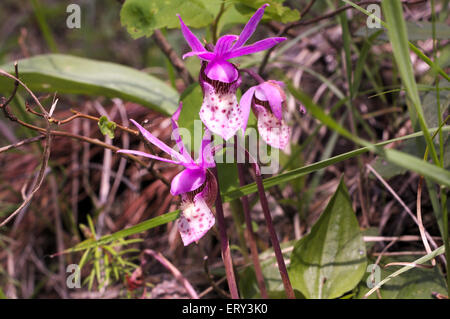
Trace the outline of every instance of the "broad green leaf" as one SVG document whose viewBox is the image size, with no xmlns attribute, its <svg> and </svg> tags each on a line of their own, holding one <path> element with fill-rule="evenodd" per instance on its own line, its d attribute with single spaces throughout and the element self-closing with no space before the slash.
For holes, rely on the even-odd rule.
<svg viewBox="0 0 450 319">
<path fill-rule="evenodd" d="M 306 298 L 321 299 L 327 299 L 336 298 L 353 289 L 361 279 L 366 269 L 366 251 L 365 246 L 347 189 L 342 178 L 339 186 L 321 216 L 312 228 L 310 233 L 295 244 L 291 257 L 291 263 L 289 267 L 289 274 L 293 288 L 299 290 Z"/>
<path fill-rule="evenodd" d="M 296 9 L 292 9 L 288 7 L 283 5 L 284 0 L 233 0 L 236 4 L 236 9 L 242 13 L 251 16 L 259 8 L 263 5 L 267 3 L 270 5 L 266 8 L 264 18 L 281 22 L 286 23 L 296 21 L 300 19 L 300 13 Z"/>
<path fill-rule="evenodd" d="M 106 136 L 106 135 L 110 137 L 112 140 L 114 137 L 114 132 L 117 126 L 115 122 L 111 121 L 110 122 L 106 116 L 101 116 L 98 122 L 98 125 L 102 134 Z"/>
<path fill-rule="evenodd" d="M 36 56 L 18 61 L 20 79 L 32 90 L 36 92 L 46 92 L 62 94 L 79 94 L 93 96 L 104 96 L 112 98 L 117 97 L 129 101 L 138 103 L 167 115 L 171 114 L 177 109 L 178 94 L 174 89 L 160 80 L 143 72 L 123 65 L 60 54 L 47 54 Z M 13 81 L 4 77 L 0 77 L 0 91 L 6 94 L 11 92 L 13 87 Z M 14 73 L 13 62 L 0 67 L 2 69 L 12 74 Z"/>
<path fill-rule="evenodd" d="M 217 0 L 192 0 L 188 1 L 182 0 L 127 0 L 122 7 L 120 14 L 121 24 L 126 27 L 131 36 L 135 39 L 139 38 L 143 36 L 149 37 L 153 34 L 154 30 L 164 28 L 180 28 L 180 23 L 177 14 L 181 15 L 184 22 L 189 26 L 196 28 L 205 27 L 212 23 L 219 10 L 221 1 Z"/>
<path fill-rule="evenodd" d="M 432 299 L 432 292 L 446 294 L 445 280 L 437 266 L 431 269 L 417 268 L 413 268 L 406 273 L 400 276 L 394 278 L 380 288 L 380 293 L 383 299 Z M 369 291 L 369 287 L 373 285 L 372 281 L 379 275 L 378 279 L 385 278 L 394 273 L 398 268 L 398 266 L 391 266 L 387 268 L 375 268 L 374 276 L 370 276 L 372 271 L 372 267 L 366 269 L 366 274 L 358 287 L 358 292 L 355 298 L 360 299 Z M 413 262 L 413 258 L 398 257 L 396 258 L 382 258 L 380 265 L 384 265 L 391 262 Z M 378 299 L 377 294 L 375 292 L 367 298 L 372 299 Z"/>
</svg>

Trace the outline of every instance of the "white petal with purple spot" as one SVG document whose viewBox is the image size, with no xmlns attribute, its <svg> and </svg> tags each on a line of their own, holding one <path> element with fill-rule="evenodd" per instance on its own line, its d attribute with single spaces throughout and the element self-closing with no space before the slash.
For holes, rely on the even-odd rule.
<svg viewBox="0 0 450 319">
<path fill-rule="evenodd" d="M 200 112 L 200 118 L 210 131 L 221 136 L 225 140 L 227 140 L 236 134 L 236 133 L 243 123 L 243 117 L 241 109 L 237 101 L 236 95 L 234 91 L 224 94 L 216 93 L 213 87 L 207 83 L 204 83 L 204 97 L 202 106 Z"/>
<path fill-rule="evenodd" d="M 193 242 L 195 242 L 202 238 L 215 223 L 215 218 L 213 214 L 203 199 L 198 197 L 192 202 L 188 203 L 184 203 L 182 208 L 182 212 L 178 221 L 178 229 L 180 233 L 183 243 L 186 246 Z"/>
<path fill-rule="evenodd" d="M 257 122 L 258 130 L 260 135 L 267 144 L 271 146 L 276 148 L 283 149 L 288 145 L 290 137 L 290 128 L 286 124 L 283 119 L 280 120 L 274 116 L 271 112 L 267 111 L 264 107 L 259 105 L 255 105 L 255 109 L 257 114 Z"/>
</svg>

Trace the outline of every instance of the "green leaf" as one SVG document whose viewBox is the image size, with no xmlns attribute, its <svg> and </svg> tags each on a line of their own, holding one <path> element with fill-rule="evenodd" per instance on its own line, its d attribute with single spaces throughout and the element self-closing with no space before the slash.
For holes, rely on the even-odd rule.
<svg viewBox="0 0 450 319">
<path fill-rule="evenodd" d="M 351 133 L 339 124 L 314 103 L 309 96 L 293 87 L 292 83 L 288 82 L 288 89 L 294 96 L 297 99 L 307 108 L 308 112 L 330 128 L 357 144 L 363 145 L 371 151 L 383 156 L 387 160 L 397 165 L 420 174 L 433 180 L 442 185 L 450 186 L 450 172 L 438 166 L 429 163 L 421 159 L 399 151 L 380 147 L 376 144 L 373 144 Z M 431 139 L 430 131 L 427 129 L 423 134 Z"/>
<path fill-rule="evenodd" d="M 401 276 L 397 276 L 380 288 L 380 292 L 383 299 L 432 299 L 432 292 L 446 294 L 446 290 L 444 278 L 437 267 L 431 269 L 417 268 L 413 268 L 407 273 Z M 369 291 L 368 284 L 372 284 L 372 278 L 369 278 L 373 268 L 368 268 L 366 274 L 358 287 L 358 292 L 355 298 L 360 299 Z M 380 264 L 384 265 L 391 262 L 413 262 L 412 258 L 398 257 L 396 258 L 382 258 Z M 387 268 L 379 267 L 379 278 L 385 278 L 394 273 L 396 269 L 395 265 Z M 373 293 L 367 298 L 372 299 L 378 299 L 377 294 Z M 376 279 L 376 270 L 375 269 L 374 274 Z"/>
<path fill-rule="evenodd" d="M 105 116 L 101 116 L 98 122 L 98 125 L 102 134 L 106 136 L 106 135 L 110 137 L 112 140 L 114 137 L 114 132 L 116 128 L 116 123 L 112 121 L 109 121 L 107 117 Z"/>
<path fill-rule="evenodd" d="M 293 288 L 302 292 L 305 297 L 317 299 L 337 298 L 355 287 L 361 279 L 366 269 L 366 249 L 352 205 L 352 204 L 342 178 L 339 186 L 321 216 L 312 228 L 310 233 L 295 244 L 289 269 L 289 274 Z"/>
<path fill-rule="evenodd" d="M 387 29 L 395 60 L 398 67 L 402 82 L 405 86 L 408 95 L 413 104 L 415 113 L 410 110 L 410 114 L 411 120 L 417 116 L 421 128 L 430 151 L 431 156 L 435 163 L 439 163 L 435 147 L 429 134 L 427 124 L 425 120 L 412 65 L 410 57 L 405 21 L 403 16 L 402 3 L 398 0 L 383 0 L 382 3 L 383 12 L 386 18 Z"/>
<path fill-rule="evenodd" d="M 135 39 L 145 36 L 148 37 L 152 35 L 154 30 L 164 28 L 180 28 L 180 23 L 177 14 L 181 14 L 184 22 L 189 26 L 196 28 L 204 27 L 212 23 L 219 9 L 221 1 L 217 0 L 192 0 L 188 1 L 182 0 L 127 0 L 122 7 L 120 14 L 121 24 L 126 27 L 130 35 Z"/>
<path fill-rule="evenodd" d="M 250 16 L 254 14 L 256 10 L 266 3 L 270 6 L 266 8 L 264 16 L 265 19 L 275 20 L 280 22 L 285 23 L 296 21 L 300 19 L 300 13 L 296 9 L 292 9 L 288 7 L 283 5 L 284 0 L 235 0 L 236 5 L 236 9 L 242 13 Z"/>
<path fill-rule="evenodd" d="M 105 96 L 111 98 L 117 97 L 129 101 L 138 103 L 167 115 L 171 115 L 177 109 L 178 94 L 174 89 L 160 80 L 145 73 L 123 65 L 60 54 L 47 54 L 36 56 L 18 61 L 20 78 L 32 91 L 41 92 L 79 94 L 93 96 Z M 12 91 L 14 82 L 4 77 L 0 77 L 0 91 L 8 94 Z M 0 68 L 12 74 L 14 73 L 14 65 L 10 63 L 2 66 Z"/>
</svg>

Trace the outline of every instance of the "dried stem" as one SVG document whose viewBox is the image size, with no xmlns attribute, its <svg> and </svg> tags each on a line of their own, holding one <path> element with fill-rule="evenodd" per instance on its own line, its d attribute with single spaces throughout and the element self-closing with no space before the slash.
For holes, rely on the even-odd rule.
<svg viewBox="0 0 450 319">
<path fill-rule="evenodd" d="M 149 255 L 150 255 L 156 259 L 159 263 L 171 272 L 176 279 L 177 280 L 183 285 L 188 293 L 191 297 L 193 299 L 199 299 L 199 297 L 197 293 L 193 287 L 190 283 L 176 267 L 167 259 L 160 253 L 150 249 L 145 249 L 143 253 Z"/>
<path fill-rule="evenodd" d="M 423 181 L 423 177 L 422 176 L 419 178 L 419 182 L 417 192 L 416 211 L 417 215 L 418 225 L 421 237 L 427 254 L 431 254 L 432 251 L 425 234 L 425 229 L 423 224 L 421 206 L 421 198 Z M 436 262 L 434 258 L 431 261 L 431 263 L 434 267 L 436 264 Z"/>
<path fill-rule="evenodd" d="M 34 94 L 23 82 L 19 80 L 19 75 L 17 61 L 15 64 L 15 70 L 16 76 L 11 75 L 8 73 L 0 69 L 0 74 L 6 77 L 13 79 L 17 85 L 19 84 L 24 87 L 27 92 L 29 93 L 39 106 L 44 115 L 46 121 L 47 129 L 42 129 L 45 134 L 45 145 L 42 157 L 41 164 L 37 180 L 37 183 L 28 196 L 24 198 L 24 200 L 20 206 L 16 210 L 0 223 L 0 228 L 7 224 L 10 220 L 20 213 L 23 208 L 31 201 L 35 193 L 38 191 L 42 184 L 44 179 L 50 155 L 50 147 L 52 140 L 52 136 L 50 133 L 50 123 L 48 119 L 49 115 L 45 109 Z M 8 105 L 8 104 L 13 98 L 17 91 L 16 87 L 13 94 L 7 101 L 7 103 L 2 103 L 2 107 L 5 111 Z"/>
<path fill-rule="evenodd" d="M 7 151 L 11 149 L 20 147 L 21 146 L 25 145 L 41 140 L 45 138 L 45 136 L 44 135 L 41 135 L 37 136 L 23 140 L 14 144 L 8 145 L 0 148 L 0 153 Z"/>
<path fill-rule="evenodd" d="M 194 81 L 190 74 L 186 68 L 184 63 L 178 56 L 170 44 L 164 36 L 160 30 L 154 30 L 154 40 L 161 50 L 167 57 L 171 63 L 175 68 L 181 77 L 186 86 L 190 85 Z"/>
</svg>

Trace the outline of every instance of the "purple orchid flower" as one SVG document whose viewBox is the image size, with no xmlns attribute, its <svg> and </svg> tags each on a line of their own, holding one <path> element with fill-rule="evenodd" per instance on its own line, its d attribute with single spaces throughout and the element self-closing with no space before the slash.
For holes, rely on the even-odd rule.
<svg viewBox="0 0 450 319">
<path fill-rule="evenodd" d="M 284 82 L 270 80 L 249 88 L 243 95 L 240 101 L 240 105 L 243 112 L 244 121 L 245 125 L 242 126 L 243 132 L 245 131 L 251 107 L 257 117 L 257 124 L 259 133 L 265 142 L 271 146 L 276 148 L 283 149 L 288 145 L 290 137 L 290 128 L 285 122 L 282 115 L 282 108 L 286 98 L 284 91 L 283 92 Z"/>
<path fill-rule="evenodd" d="M 193 242 L 202 238 L 215 223 L 215 218 L 209 207 L 214 203 L 217 192 L 217 185 L 214 176 L 207 169 L 215 166 L 211 146 L 211 133 L 206 127 L 202 142 L 198 158 L 195 162 L 186 149 L 182 141 L 178 131 L 178 120 L 182 107 L 182 102 L 171 118 L 172 122 L 173 133 L 179 152 L 175 151 L 153 135 L 135 121 L 130 120 L 147 140 L 168 154 L 172 156 L 173 159 L 164 158 L 143 152 L 134 150 L 120 150 L 116 152 L 136 155 L 184 166 L 185 169 L 173 178 L 170 191 L 173 196 L 181 195 L 182 199 L 181 212 L 178 222 L 178 228 L 184 245 L 186 246 Z"/>
<path fill-rule="evenodd" d="M 202 121 L 212 132 L 217 134 L 226 140 L 235 135 L 238 129 L 244 125 L 242 116 L 242 112 L 236 98 L 236 90 L 241 82 L 239 71 L 234 64 L 231 63 L 227 60 L 269 49 L 287 39 L 283 37 L 274 37 L 265 39 L 258 41 L 251 45 L 244 46 L 247 41 L 255 31 L 256 27 L 261 19 L 268 4 L 266 4 L 259 8 L 256 12 L 250 19 L 239 36 L 233 35 L 225 35 L 219 38 L 212 52 L 207 50 L 200 41 L 189 29 L 178 14 L 182 32 L 192 51 L 182 57 L 196 56 L 202 60 L 202 68 L 200 72 L 200 81 L 204 94 L 204 100 L 200 112 L 200 117 Z"/>
</svg>

